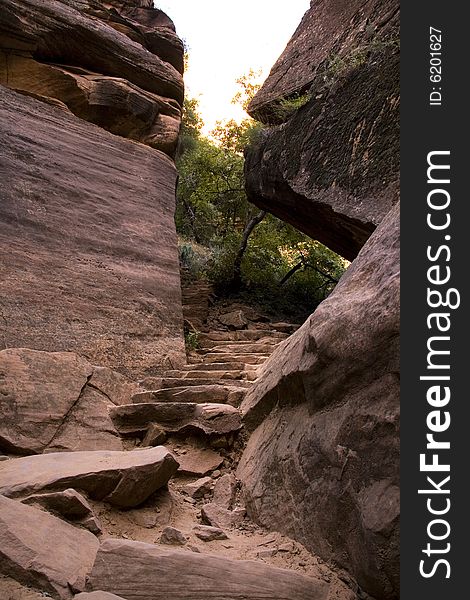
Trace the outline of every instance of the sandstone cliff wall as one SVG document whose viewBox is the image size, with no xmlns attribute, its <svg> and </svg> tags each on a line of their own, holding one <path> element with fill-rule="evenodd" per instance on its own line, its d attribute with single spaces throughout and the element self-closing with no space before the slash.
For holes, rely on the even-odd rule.
<svg viewBox="0 0 470 600">
<path fill-rule="evenodd" d="M 181 119 L 183 47 L 169 18 L 146 1 L 51 0 L 46 3 L 38 0 L 0 1 L 1 188 L 0 219 L 0 347 L 29 347 L 37 350 L 78 352 L 94 363 L 109 366 L 132 376 L 157 372 L 162 364 L 169 369 L 184 361 L 180 281 L 174 220 L 176 173 L 173 161 Z"/>
<path fill-rule="evenodd" d="M 246 426 L 253 431 L 239 466 L 238 475 L 244 486 L 250 515 L 265 526 L 288 533 L 327 560 L 332 560 L 350 571 L 364 589 L 377 598 L 398 598 L 399 547 L 399 474 L 399 213 L 396 207 L 370 239 L 333 293 L 294 335 L 281 345 L 264 365 L 259 378 L 248 392 L 242 406 Z"/>
<path fill-rule="evenodd" d="M 314 2 L 263 86 L 250 105 L 249 112 L 268 126 L 246 155 L 246 188 L 251 201 L 317 239 L 348 259 L 352 260 L 376 227 L 398 199 L 399 158 L 399 5 L 395 0 L 377 0 L 346 2 L 335 0 L 320 0 Z"/>
</svg>

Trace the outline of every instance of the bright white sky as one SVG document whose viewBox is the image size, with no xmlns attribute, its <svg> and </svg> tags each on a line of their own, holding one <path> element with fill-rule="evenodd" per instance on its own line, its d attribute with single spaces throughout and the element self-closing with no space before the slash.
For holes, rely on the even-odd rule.
<svg viewBox="0 0 470 600">
<path fill-rule="evenodd" d="M 190 64 L 185 79 L 188 95 L 199 99 L 201 112 L 206 125 L 206 132 L 212 129 L 216 121 L 232 118 L 240 119 L 244 116 L 242 110 L 230 103 L 237 89 L 235 81 L 239 76 L 249 73 L 250 68 L 255 70 L 262 69 L 264 79 L 284 49 L 310 4 L 309 0 L 225 0 L 154 0 L 154 5 L 166 12 L 175 23 L 178 35 L 184 39 L 189 49 Z"/>
</svg>

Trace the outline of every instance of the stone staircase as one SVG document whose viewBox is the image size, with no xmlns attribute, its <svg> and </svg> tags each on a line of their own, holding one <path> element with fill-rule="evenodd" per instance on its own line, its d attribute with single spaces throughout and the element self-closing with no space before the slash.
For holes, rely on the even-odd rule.
<svg viewBox="0 0 470 600">
<path fill-rule="evenodd" d="M 132 396 L 130 404 L 116 407 L 111 410 L 113 422 L 120 434 L 129 440 L 128 448 L 165 444 L 182 465 L 173 479 L 179 490 L 194 482 L 194 478 L 205 477 L 215 471 L 226 475 L 232 474 L 237 465 L 240 448 L 239 434 L 243 430 L 239 408 L 259 369 L 279 344 L 299 327 L 294 323 L 270 323 L 266 317 L 257 314 L 253 309 L 236 304 L 220 307 L 212 306 L 213 290 L 205 281 L 190 284 L 183 288 L 183 310 L 186 332 L 191 331 L 197 342 L 197 348 L 187 348 L 188 362 L 183 368 L 167 370 L 157 377 L 148 377 L 140 382 L 141 390 Z"/>
<path fill-rule="evenodd" d="M 192 456 L 192 468 L 180 468 L 175 478 L 204 476 L 223 465 L 227 473 L 232 471 L 237 461 L 237 438 L 242 428 L 239 408 L 247 391 L 257 376 L 258 370 L 279 344 L 299 326 L 291 323 L 269 323 L 265 317 L 260 322 L 238 319 L 244 329 L 238 329 L 212 318 L 209 326 L 211 286 L 201 281 L 183 292 L 185 324 L 197 336 L 197 349 L 188 349 L 188 364 L 177 370 L 167 370 L 157 377 L 148 377 L 140 382 L 141 391 L 133 395 L 130 404 L 117 407 L 111 411 L 114 424 L 121 435 L 129 438 L 137 446 L 150 446 L 164 443 L 176 456 L 178 460 L 187 463 Z"/>
<path fill-rule="evenodd" d="M 185 321 L 185 325 L 197 331 L 204 331 L 207 327 L 207 322 L 213 290 L 212 286 L 209 282 L 203 281 L 192 282 L 188 285 L 184 285 L 182 289 L 182 294 L 183 316 Z M 183 279 L 185 279 L 184 274 L 183 272 Z"/>
<path fill-rule="evenodd" d="M 93 393 L 100 389 L 108 400 L 102 413 L 96 412 L 96 395 L 86 406 L 88 427 L 99 426 L 92 438 L 101 440 L 104 434 L 118 437 L 121 450 L 64 451 L 20 457 L 4 456 L 0 468 L 0 545 L 13 566 L 5 575 L 0 569 L 0 596 L 14 600 L 40 600 L 45 594 L 61 600 L 71 600 L 70 591 L 65 584 L 72 555 L 75 569 L 88 573 L 86 581 L 79 581 L 74 588 L 115 592 L 119 600 L 191 600 L 206 598 L 292 600 L 357 600 L 352 583 L 298 543 L 282 534 L 263 529 L 248 518 L 236 470 L 245 441 L 239 407 L 264 361 L 297 325 L 245 318 L 240 312 L 227 318 L 208 303 L 209 288 L 200 286 L 197 294 L 187 294 L 186 318 L 201 327 L 197 337 L 198 347 L 188 351 L 188 365 L 125 387 L 118 374 L 97 369 L 85 380 Z M 45 372 L 56 372 L 57 361 L 72 361 L 68 371 L 83 367 L 88 374 L 89 366 L 77 357 L 44 355 L 35 351 L 19 350 L 10 357 L 20 372 L 35 361 L 44 360 Z M 38 574 L 32 574 L 23 556 L 38 555 Z M 78 600 L 99 600 L 105 597 L 96 592 L 73 596 Z M 35 530 L 54 532 L 46 541 Z M 194 596 L 192 589 L 203 581 L 202 591 Z M 31 403 L 36 397 L 30 388 Z M 2 525 L 8 536 L 2 538 Z M 49 379 L 45 388 L 51 392 Z M 28 388 L 22 383 L 23 395 Z"/>
</svg>

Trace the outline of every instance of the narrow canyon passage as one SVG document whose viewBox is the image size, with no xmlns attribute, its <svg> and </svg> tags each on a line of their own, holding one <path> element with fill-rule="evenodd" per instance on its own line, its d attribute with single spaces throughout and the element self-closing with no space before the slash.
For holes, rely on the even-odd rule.
<svg viewBox="0 0 470 600">
<path fill-rule="evenodd" d="M 399 596 L 399 127 L 399 6 L 395 0 L 313 1 L 263 85 L 241 76 L 239 101 L 247 112 L 245 121 L 220 124 L 207 136 L 195 99 L 184 94 L 185 46 L 170 16 L 149 0 L 0 0 L 0 126 L 2 130 L 0 221 L 0 599 L 11 600 L 277 600 L 396 600 Z"/>
</svg>

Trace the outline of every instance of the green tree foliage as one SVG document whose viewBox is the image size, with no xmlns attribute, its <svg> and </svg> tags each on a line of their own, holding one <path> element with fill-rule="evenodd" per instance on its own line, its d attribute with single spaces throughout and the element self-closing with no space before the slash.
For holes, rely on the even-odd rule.
<svg viewBox="0 0 470 600">
<path fill-rule="evenodd" d="M 217 237 L 225 238 L 235 229 L 241 228 L 248 217 L 251 209 L 246 200 L 244 192 L 243 157 L 237 153 L 215 144 L 209 139 L 202 137 L 195 140 L 194 147 L 182 155 L 178 161 L 179 179 L 176 221 L 179 232 L 188 237 L 193 237 L 199 244 L 208 245 Z"/>
<path fill-rule="evenodd" d="M 195 148 L 197 142 L 201 136 L 201 130 L 204 124 L 199 112 L 199 104 L 197 99 L 186 97 L 184 100 L 182 118 L 182 124 L 180 134 L 179 145 L 177 153 L 177 157 L 181 157 L 186 152 Z"/>
<path fill-rule="evenodd" d="M 256 70 L 250 69 L 249 73 L 241 76 L 236 81 L 239 87 L 231 103 L 241 105 L 246 112 L 251 101 L 260 88 L 261 86 L 260 80 L 261 74 L 261 70 Z"/>
<path fill-rule="evenodd" d="M 223 123 L 219 121 L 209 137 L 202 135 L 203 122 L 199 113 L 197 100 L 186 99 L 184 109 L 182 135 L 177 161 L 179 176 L 176 217 L 177 230 L 181 238 L 180 255 L 183 265 L 196 276 L 206 276 L 215 283 L 219 292 L 234 292 L 234 282 L 236 291 L 250 300 L 286 314 L 307 314 L 332 290 L 347 264 L 334 253 L 271 215 L 266 216 L 247 200 L 244 188 L 244 166 L 243 151 L 259 133 L 261 125 L 248 118 L 239 123 L 233 120 Z M 255 93 L 257 88 L 251 72 L 246 78 L 241 78 L 242 88 L 238 100 L 244 103 L 249 102 L 249 95 Z"/>
</svg>

